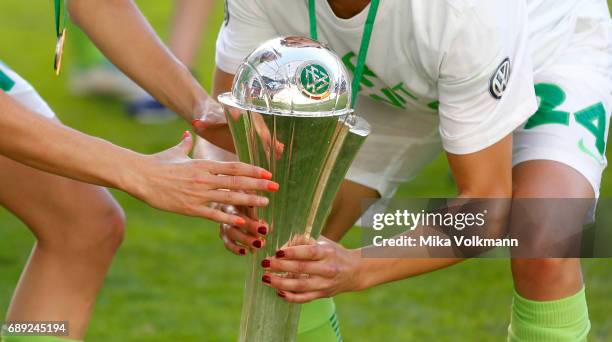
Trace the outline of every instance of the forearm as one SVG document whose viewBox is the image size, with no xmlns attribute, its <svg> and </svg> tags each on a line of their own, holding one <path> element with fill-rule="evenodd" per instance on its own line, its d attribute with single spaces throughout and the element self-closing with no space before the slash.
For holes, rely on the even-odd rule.
<svg viewBox="0 0 612 342">
<path fill-rule="evenodd" d="M 119 68 L 154 97 L 180 115 L 189 122 L 198 117 L 204 112 L 208 96 L 184 65 L 174 57 L 160 40 L 132 0 L 67 0 L 67 5 L 72 21 L 81 28 L 107 57 Z"/>
<path fill-rule="evenodd" d="M 175 0 L 173 21 L 172 21 L 169 44 L 170 48 L 176 57 L 185 65 L 191 69 L 194 67 L 194 61 L 198 51 L 206 22 L 214 5 L 214 0 Z"/>
<path fill-rule="evenodd" d="M 235 153 L 233 141 L 229 127 L 227 123 L 225 123 L 225 118 L 222 113 L 219 118 L 213 113 L 210 117 L 203 117 L 203 121 L 199 121 L 194 127 L 199 135 L 211 143 L 232 153 Z M 225 72 L 216 67 L 214 71 L 212 93 L 215 99 L 221 94 L 230 91 L 233 83 L 234 75 Z"/>
<path fill-rule="evenodd" d="M 361 258 L 362 250 L 358 249 L 350 251 L 361 259 L 359 267 L 358 266 L 356 286 L 355 291 L 359 291 L 387 283 L 409 278 L 428 273 L 454 265 L 464 260 L 456 258 L 435 258 L 419 259 L 415 258 L 395 259 Z"/>
<path fill-rule="evenodd" d="M 63 125 L 58 122 L 41 116 L 31 111 L 4 93 L 0 92 L 0 136 L 0 154 L 18 162 L 45 171 L 89 183 L 126 190 L 131 174 L 140 163 L 143 156 L 126 149 L 121 148 L 106 141 L 86 135 Z"/>
<path fill-rule="evenodd" d="M 476 256 L 488 250 L 487 248 L 465 248 L 461 246 L 437 246 L 419 245 L 411 247 L 385 247 L 372 245 L 351 251 L 353 258 L 358 259 L 357 282 L 357 289 L 361 290 L 389 282 L 400 280 L 431 272 L 454 265 L 470 257 Z M 479 197 L 490 199 L 486 201 L 478 199 L 474 202 L 469 200 L 477 198 L 472 194 L 464 192 L 458 196 L 456 203 L 449 202 L 449 207 L 444 209 L 459 214 L 473 213 L 476 208 L 480 212 L 487 212 L 486 224 L 477 235 L 481 236 L 500 237 L 507 235 L 506 225 L 510 209 L 510 199 L 496 198 L 499 194 L 499 189 L 493 189 L 479 193 Z M 440 236 L 450 240 L 453 235 L 462 236 L 469 234 L 469 230 L 463 231 L 446 230 L 453 228 L 441 227 L 419 227 L 414 230 L 401 234 L 421 242 L 422 237 Z M 380 249 L 390 248 L 392 250 L 386 251 Z M 396 258 L 385 258 L 392 256 Z"/>
<path fill-rule="evenodd" d="M 507 138 L 497 144 L 477 154 L 458 156 L 449 155 L 449 162 L 457 183 L 459 191 L 458 198 L 447 203 L 448 209 L 457 213 L 463 213 L 486 212 L 486 226 L 482 228 L 480 235 L 488 234 L 497 237 L 501 237 L 507 234 L 507 223 L 511 207 L 512 187 L 510 153 L 511 139 Z M 372 250 L 388 247 L 367 246 L 361 249 L 351 250 L 354 258 L 359 258 L 357 274 L 358 290 L 427 273 L 454 265 L 462 261 L 467 257 L 476 256 L 485 250 L 454 250 L 459 246 L 449 247 L 437 247 L 431 250 L 425 246 L 412 247 L 402 251 L 403 258 L 363 258 L 363 255 L 373 255 Z M 445 231 L 446 228 L 432 231 L 432 227 L 420 227 L 404 234 L 417 238 L 429 234 L 439 235 L 450 234 L 467 234 L 469 231 Z M 443 257 L 453 255 L 462 256 L 457 258 Z"/>
</svg>

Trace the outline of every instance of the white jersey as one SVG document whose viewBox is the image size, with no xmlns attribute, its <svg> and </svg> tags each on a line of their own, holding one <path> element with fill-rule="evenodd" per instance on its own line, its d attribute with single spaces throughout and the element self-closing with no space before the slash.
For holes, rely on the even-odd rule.
<svg viewBox="0 0 612 342">
<path fill-rule="evenodd" d="M 35 112 L 47 118 L 55 118 L 55 114 L 44 100 L 40 96 L 32 86 L 14 71 L 1 61 L 0 62 L 0 90 L 4 92 L 22 105 Z"/>
<path fill-rule="evenodd" d="M 490 0 L 382 0 L 378 11 L 366 63 L 367 69 L 361 84 L 360 95 L 368 97 L 378 103 L 376 111 L 388 111 L 390 106 L 410 114 L 439 115 L 439 131 L 445 150 L 455 154 L 473 153 L 494 144 L 509 134 L 537 110 L 537 102 L 534 92 L 529 43 L 527 4 L 523 1 Z M 306 0 L 275 1 L 265 0 L 228 0 L 226 18 L 218 37 L 216 63 L 221 70 L 233 74 L 243 59 L 262 42 L 278 36 L 293 35 L 309 36 L 309 18 Z M 341 56 L 350 71 L 354 69 L 369 6 L 351 19 L 340 19 L 334 13 L 326 0 L 316 0 L 319 40 L 326 43 Z M 356 112 L 361 115 L 359 104 Z"/>
<path fill-rule="evenodd" d="M 601 149 L 606 140 L 612 100 L 612 28 L 606 0 L 381 0 L 356 111 L 372 125 L 372 131 L 349 170 L 347 179 L 377 190 L 384 197 L 391 197 L 398 186 L 414 177 L 440 151 L 440 137 L 447 152 L 458 154 L 479 151 L 513 132 L 513 164 L 534 160 L 554 160 L 575 168 L 591 183 L 596 194 L 606 161 Z M 232 74 L 244 57 L 265 40 L 282 35 L 309 35 L 307 0 L 227 0 L 228 14 L 217 39 L 217 66 Z M 326 0 L 316 0 L 319 39 L 329 44 L 342 58 L 349 70 L 354 70 L 368 7 L 351 19 L 337 19 Z M 546 112 L 561 108 L 568 117 L 564 124 L 546 124 Z M 544 88 L 554 88 L 566 100 L 557 107 L 549 108 L 551 101 Z M 573 118 L 587 113 L 591 115 L 605 113 L 595 124 Z M 538 96 L 544 105 L 536 112 L 534 82 L 541 83 Z M 601 134 L 601 127 L 606 127 L 605 134 Z M 535 116 L 523 124 L 534 112 Z"/>
<path fill-rule="evenodd" d="M 610 16 L 606 0 L 527 0 L 529 19 L 529 36 L 532 60 L 534 65 L 534 73 L 536 74 L 555 62 L 566 50 L 571 41 L 578 34 L 588 35 L 590 39 L 594 36 L 592 31 L 600 29 L 609 31 L 598 36 L 603 42 L 590 42 L 601 45 L 607 45 L 606 37 L 612 34 L 609 29 Z M 590 55 L 588 63 L 592 65 L 597 64 L 605 68 L 609 66 L 609 56 L 607 54 L 598 56 Z"/>
</svg>

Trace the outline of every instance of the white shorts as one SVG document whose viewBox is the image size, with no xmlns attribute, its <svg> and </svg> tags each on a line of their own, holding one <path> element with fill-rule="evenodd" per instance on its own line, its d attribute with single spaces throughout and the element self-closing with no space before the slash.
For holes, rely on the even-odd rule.
<svg viewBox="0 0 612 342">
<path fill-rule="evenodd" d="M 539 101 L 539 110 L 522 126 L 514 132 L 513 166 L 531 160 L 550 160 L 562 163 L 575 169 L 587 179 L 598 198 L 602 174 L 607 164 L 605 153 L 612 109 L 612 25 L 609 20 L 595 21 L 591 23 L 583 23 L 577 26 L 576 32 L 562 53 L 533 76 Z"/>
<path fill-rule="evenodd" d="M 0 60 L 0 89 L 17 101 L 31 110 L 45 117 L 54 118 L 55 114 L 44 100 L 39 95 L 31 85 L 16 73 L 3 63 Z"/>
</svg>

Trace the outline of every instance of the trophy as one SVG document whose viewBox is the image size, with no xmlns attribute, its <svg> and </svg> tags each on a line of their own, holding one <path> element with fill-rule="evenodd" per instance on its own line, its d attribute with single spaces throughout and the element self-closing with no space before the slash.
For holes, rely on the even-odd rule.
<svg viewBox="0 0 612 342">
<path fill-rule="evenodd" d="M 264 272 L 260 265 L 261 261 L 283 247 L 311 242 L 319 236 L 340 185 L 360 147 L 369 133 L 369 125 L 362 119 L 354 116 L 351 106 L 351 86 L 348 73 L 338 56 L 319 42 L 303 37 L 282 37 L 265 42 L 247 57 L 237 71 L 231 92 L 220 95 L 219 100 L 223 105 L 237 153 L 241 161 L 262 167 L 271 171 L 280 188 L 278 192 L 264 195 L 269 197 L 269 205 L 265 208 L 249 209 L 249 215 L 268 223 L 269 229 L 264 248 L 249 256 L 239 339 L 241 341 L 283 342 L 295 340 L 301 305 L 288 303 L 278 298 L 275 290 L 263 285 L 261 279 Z"/>
</svg>

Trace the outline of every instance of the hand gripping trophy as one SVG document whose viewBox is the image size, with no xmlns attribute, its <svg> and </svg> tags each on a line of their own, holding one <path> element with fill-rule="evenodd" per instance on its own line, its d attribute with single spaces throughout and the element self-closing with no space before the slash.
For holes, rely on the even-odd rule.
<svg viewBox="0 0 612 342">
<path fill-rule="evenodd" d="M 253 209 L 250 214 L 269 223 L 270 228 L 265 247 L 249 257 L 239 341 L 295 341 L 301 306 L 280 300 L 274 290 L 260 284 L 263 270 L 259 267 L 261 260 L 284 246 L 312 243 L 319 235 L 339 187 L 360 147 L 369 133 L 369 126 L 365 121 L 354 116 L 351 106 L 351 84 L 347 71 L 338 56 L 319 42 L 304 37 L 283 37 L 267 41 L 249 55 L 238 69 L 231 92 L 220 95 L 219 100 L 223 105 L 240 161 L 270 169 L 280 186 L 279 192 L 268 194 L 271 203 L 265 208 Z"/>
</svg>

